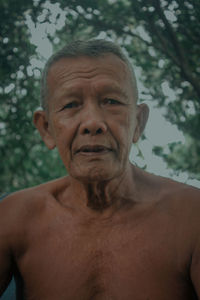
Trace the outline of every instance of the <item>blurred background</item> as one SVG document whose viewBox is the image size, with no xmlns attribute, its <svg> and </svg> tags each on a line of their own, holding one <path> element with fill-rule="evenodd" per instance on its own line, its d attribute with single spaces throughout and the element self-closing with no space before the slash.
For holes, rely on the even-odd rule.
<svg viewBox="0 0 200 300">
<path fill-rule="evenodd" d="M 200 49 L 200 0 L 117 0 L 101 0 L 97 1 L 89 0 L 62 0 L 58 1 L 28 0 L 0 0 L 0 7 L 0 154 L 0 195 L 31 186 L 62 176 L 66 173 L 56 150 L 50 151 L 45 147 L 32 123 L 33 111 L 39 107 L 40 95 L 40 79 L 42 68 L 51 54 L 73 39 L 105 38 L 113 40 L 121 46 L 135 67 L 140 96 L 140 101 L 148 104 L 150 108 L 150 116 L 145 133 L 138 144 L 133 146 L 130 156 L 130 160 L 140 167 L 158 175 L 165 176 L 196 186 L 200 188 L 200 61 L 199 57 Z"/>
</svg>

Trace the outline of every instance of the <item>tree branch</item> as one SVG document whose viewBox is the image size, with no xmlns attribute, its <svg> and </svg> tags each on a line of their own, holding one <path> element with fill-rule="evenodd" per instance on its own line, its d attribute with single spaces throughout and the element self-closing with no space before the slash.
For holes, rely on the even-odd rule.
<svg viewBox="0 0 200 300">
<path fill-rule="evenodd" d="M 198 96 L 200 102 L 200 88 L 199 81 L 194 75 L 193 77 L 192 71 L 186 58 L 185 52 L 177 38 L 175 33 L 171 25 L 167 19 L 162 9 L 160 4 L 160 0 L 153 0 L 153 3 L 155 8 L 155 12 L 157 12 L 164 24 L 169 34 L 170 39 L 173 47 L 177 55 L 172 57 L 172 54 L 170 54 L 170 57 L 174 59 L 173 60 L 180 68 L 182 73 L 186 80 L 188 80 L 191 84 L 196 92 Z M 157 29 L 157 34 L 160 40 L 164 46 L 163 50 L 169 55 L 169 51 L 167 49 L 167 44 L 164 40 L 164 39 L 160 34 L 158 30 Z M 152 25 L 156 28 L 154 24 L 151 21 L 151 26 Z M 157 47 L 156 45 L 153 47 Z"/>
</svg>

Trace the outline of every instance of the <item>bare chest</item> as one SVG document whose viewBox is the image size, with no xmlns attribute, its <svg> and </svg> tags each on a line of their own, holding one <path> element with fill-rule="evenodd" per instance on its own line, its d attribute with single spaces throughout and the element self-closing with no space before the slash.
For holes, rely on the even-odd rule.
<svg viewBox="0 0 200 300">
<path fill-rule="evenodd" d="M 191 291 L 189 285 L 184 281 L 182 271 L 178 261 L 178 251 L 175 238 L 170 234 L 170 228 L 165 228 L 157 227 L 155 223 L 149 222 L 133 227 L 129 225 L 118 225 L 111 227 L 106 227 L 78 226 L 73 223 L 65 224 L 64 228 L 61 221 L 60 225 L 50 224 L 40 226 L 40 230 L 36 230 L 30 234 L 24 255 L 20 257 L 18 264 L 20 272 L 24 282 L 24 291 L 25 299 L 70 300 L 88 300 L 107 299 L 112 300 L 125 299 L 145 300 L 149 299 L 166 300 L 172 299 L 177 300 L 191 299 Z"/>
</svg>

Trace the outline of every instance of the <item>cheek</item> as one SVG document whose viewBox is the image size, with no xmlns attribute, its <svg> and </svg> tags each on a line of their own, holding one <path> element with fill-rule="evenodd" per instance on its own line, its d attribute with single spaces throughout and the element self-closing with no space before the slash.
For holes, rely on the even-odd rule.
<svg viewBox="0 0 200 300">
<path fill-rule="evenodd" d="M 137 121 L 135 109 L 132 109 L 130 114 L 127 117 L 128 126 L 129 130 L 129 134 L 130 134 L 132 140 L 136 127 L 137 123 Z"/>
<path fill-rule="evenodd" d="M 136 120 L 134 114 L 125 114 L 125 112 L 123 116 L 122 114 L 120 121 L 119 119 L 119 125 L 120 123 L 123 133 L 123 137 L 127 144 L 129 141 L 132 142 L 132 140 L 136 125 Z"/>
<path fill-rule="evenodd" d="M 52 125 L 52 130 L 55 142 L 57 147 L 60 152 L 69 151 L 69 149 L 73 140 L 73 138 L 75 134 L 75 130 L 73 126 L 72 127 L 72 122 L 69 122 L 64 119 L 60 118 L 59 120 L 57 119 L 55 119 Z"/>
<path fill-rule="evenodd" d="M 118 118 L 115 119 L 115 122 L 110 122 L 112 130 L 112 133 L 116 142 L 117 142 L 120 153 L 120 157 L 125 156 L 123 155 L 127 156 L 130 150 L 132 143 L 134 132 L 135 123 L 134 120 L 131 115 L 124 112 L 120 114 Z"/>
</svg>

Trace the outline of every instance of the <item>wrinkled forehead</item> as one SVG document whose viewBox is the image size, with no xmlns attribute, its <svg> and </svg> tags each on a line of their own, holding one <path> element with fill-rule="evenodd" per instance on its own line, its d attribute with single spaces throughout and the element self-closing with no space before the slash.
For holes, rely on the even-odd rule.
<svg viewBox="0 0 200 300">
<path fill-rule="evenodd" d="M 136 84 L 135 79 L 129 66 L 122 60 L 114 54 L 105 54 L 97 57 L 93 57 L 83 56 L 70 58 L 66 57 L 61 58 L 57 61 L 52 64 L 47 75 L 47 79 L 48 97 L 51 96 L 55 89 L 61 88 L 64 85 L 70 85 L 78 79 L 89 79 L 100 80 L 102 76 L 102 78 L 115 81 L 129 89 L 135 98 L 137 99 L 137 88 Z"/>
</svg>

